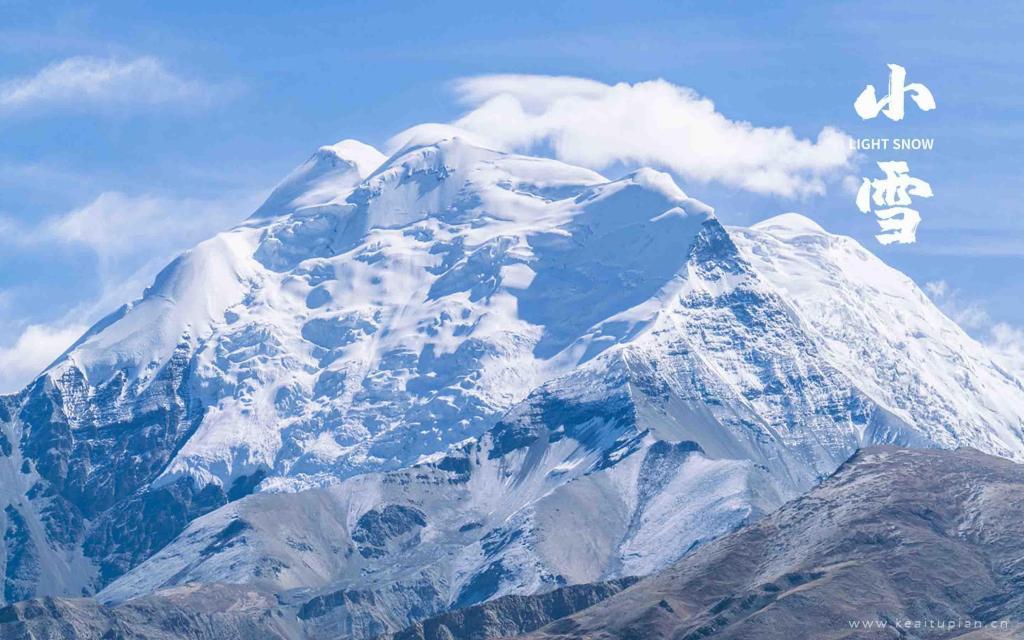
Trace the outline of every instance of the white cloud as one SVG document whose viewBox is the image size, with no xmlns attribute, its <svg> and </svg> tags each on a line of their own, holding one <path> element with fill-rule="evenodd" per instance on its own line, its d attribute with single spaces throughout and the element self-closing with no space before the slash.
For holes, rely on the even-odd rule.
<svg viewBox="0 0 1024 640">
<path fill-rule="evenodd" d="M 65 351 L 87 329 L 84 325 L 72 324 L 58 327 L 42 325 L 31 325 L 25 328 L 12 346 L 0 348 L 0 393 L 14 392 L 20 389 Z"/>
<path fill-rule="evenodd" d="M 147 262 L 167 262 L 177 253 L 242 221 L 246 213 L 253 211 L 265 194 L 252 191 L 233 191 L 216 198 L 172 198 L 149 194 L 132 195 L 117 191 L 105 191 L 84 205 L 61 215 L 53 216 L 33 225 L 0 214 L 0 247 L 6 246 L 41 251 L 60 245 L 77 245 L 87 247 L 96 255 L 101 269 L 100 277 L 124 278 Z"/>
<path fill-rule="evenodd" d="M 1005 323 L 996 323 L 990 330 L 991 335 L 990 346 L 1000 356 L 1002 363 L 1024 381 L 1024 330 Z"/>
<path fill-rule="evenodd" d="M 944 279 L 925 283 L 924 288 L 936 305 L 948 316 L 986 345 L 999 363 L 1024 381 L 1024 330 L 1004 322 L 995 322 L 988 312 L 976 303 L 963 300 L 959 291 L 953 288 Z"/>
<path fill-rule="evenodd" d="M 989 329 L 993 323 L 987 311 L 974 302 L 964 300 L 959 291 L 955 290 L 945 280 L 939 280 L 924 283 L 924 288 L 936 305 L 950 318 L 967 331 L 976 332 Z"/>
<path fill-rule="evenodd" d="M 946 296 L 950 292 L 950 287 L 945 280 L 938 280 L 924 283 L 924 288 L 929 295 L 933 297 L 933 299 L 940 299 Z"/>
<path fill-rule="evenodd" d="M 72 57 L 52 64 L 29 76 L 11 79 L 0 83 L 0 109 L 13 110 L 56 104 L 75 105 L 91 104 L 98 105 L 153 105 L 166 103 L 204 101 L 210 97 L 212 88 L 197 81 L 183 79 L 166 68 L 160 60 L 148 56 L 126 61 L 88 57 Z"/>
<path fill-rule="evenodd" d="M 150 254 L 156 249 L 181 250 L 240 221 L 244 213 L 254 207 L 255 199 L 248 196 L 211 199 L 168 198 L 152 195 L 130 195 L 117 191 L 106 191 L 87 204 L 48 221 L 40 231 L 44 237 L 89 246 L 102 259 L 115 259 L 127 255 Z"/>
<path fill-rule="evenodd" d="M 246 214 L 253 211 L 266 194 L 255 192 L 231 192 L 213 199 L 191 198 L 170 198 L 149 194 L 131 195 L 116 191 L 108 191 L 101 194 L 88 204 L 46 221 L 28 235 L 34 243 L 44 246 L 49 243 L 75 244 L 87 247 L 97 256 L 97 279 L 101 290 L 95 298 L 81 301 L 68 317 L 95 320 L 122 304 L 137 297 L 145 286 L 149 285 L 157 272 L 179 253 L 212 236 L 241 222 Z"/>
<path fill-rule="evenodd" d="M 4 239 L 8 239 L 16 235 L 19 228 L 17 222 L 13 219 L 0 213 L 0 240 Z"/>
<path fill-rule="evenodd" d="M 686 179 L 701 182 L 713 181 L 758 193 L 792 197 L 825 193 L 827 180 L 841 177 L 854 159 L 847 135 L 829 126 L 821 130 L 814 141 L 797 137 L 789 127 L 759 127 L 747 122 L 731 120 L 717 111 L 713 102 L 690 89 L 661 80 L 611 85 L 581 78 L 519 75 L 491 75 L 458 80 L 456 84 L 458 95 L 472 109 L 453 124 L 487 138 L 500 148 L 519 151 L 541 148 L 548 149 L 561 160 L 598 169 L 618 163 L 655 165 L 672 171 Z"/>
</svg>

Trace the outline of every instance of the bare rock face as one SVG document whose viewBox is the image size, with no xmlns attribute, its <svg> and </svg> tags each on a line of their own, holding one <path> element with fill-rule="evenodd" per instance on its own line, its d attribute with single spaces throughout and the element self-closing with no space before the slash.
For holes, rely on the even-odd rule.
<svg viewBox="0 0 1024 640">
<path fill-rule="evenodd" d="M 548 623 L 594 605 L 636 583 L 639 579 L 630 577 L 602 583 L 569 586 L 548 593 L 532 596 L 509 595 L 478 605 L 446 613 L 416 624 L 400 632 L 380 636 L 377 640 L 482 640 L 507 637 L 535 630 Z"/>
<path fill-rule="evenodd" d="M 948 451 L 877 448 L 861 451 L 819 487 L 767 517 L 706 546 L 664 572 L 575 615 L 554 622 L 525 637 L 536 639 L 613 639 L 880 638 L 1019 637 L 1024 609 L 1024 500 L 1024 467 L 970 450 Z"/>
<path fill-rule="evenodd" d="M 207 585 L 173 589 L 114 607 L 107 607 L 92 599 L 55 598 L 49 597 L 25 601 L 0 609 L 0 636 L 6 640 L 124 639 L 173 640 L 295 640 L 303 638 L 293 618 L 277 607 L 276 599 L 272 596 L 249 588 L 230 585 Z"/>
</svg>

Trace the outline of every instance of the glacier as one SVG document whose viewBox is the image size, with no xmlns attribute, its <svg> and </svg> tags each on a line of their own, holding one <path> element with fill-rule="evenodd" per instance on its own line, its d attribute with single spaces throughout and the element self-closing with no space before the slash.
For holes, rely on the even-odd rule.
<svg viewBox="0 0 1024 640">
<path fill-rule="evenodd" d="M 616 180 L 556 161 L 492 151 L 446 129 L 440 139 L 418 139 L 388 157 L 354 140 L 324 147 L 283 181 L 250 219 L 183 254 L 162 271 L 143 296 L 97 324 L 23 391 L 0 399 L 0 491 L 5 602 L 39 595 L 94 594 L 112 603 L 193 582 L 255 584 L 290 602 L 315 637 L 341 633 L 367 638 L 441 611 L 512 593 L 534 593 L 563 585 L 651 573 L 808 490 L 862 446 L 971 447 L 1018 461 L 1024 460 L 1024 387 L 902 275 L 849 238 L 833 235 L 799 214 L 784 214 L 747 228 L 722 226 L 709 206 L 686 195 L 667 174 L 643 168 Z"/>
</svg>

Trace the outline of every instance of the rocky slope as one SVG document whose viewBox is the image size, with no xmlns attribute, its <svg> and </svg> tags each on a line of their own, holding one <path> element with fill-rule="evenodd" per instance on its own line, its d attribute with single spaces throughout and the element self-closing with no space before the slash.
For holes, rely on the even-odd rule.
<svg viewBox="0 0 1024 640">
<path fill-rule="evenodd" d="M 303 637 L 294 618 L 281 610 L 272 595 L 241 587 L 215 585 L 180 588 L 136 600 L 117 607 L 107 607 L 91 599 L 80 599 L 47 597 L 25 601 L 0 609 L 0 637 L 7 640 L 299 640 Z"/>
<path fill-rule="evenodd" d="M 535 630 L 551 622 L 592 606 L 636 583 L 637 578 L 625 578 L 609 582 L 568 586 L 538 595 L 526 596 L 514 595 L 504 596 L 485 603 L 449 612 L 430 619 L 399 632 L 380 636 L 374 640 L 484 640 L 492 638 L 510 637 Z"/>
<path fill-rule="evenodd" d="M 142 639 L 155 640 L 301 640 L 307 637 L 295 615 L 279 605 L 272 595 L 245 587 L 226 585 L 194 585 L 164 591 L 115 606 L 105 606 L 95 600 L 47 597 L 25 601 L 0 609 L 0 636 L 7 640 L 113 640 Z M 474 640 L 509 636 L 534 630 L 548 623 L 589 607 L 635 583 L 638 579 L 629 578 L 605 583 L 567 586 L 538 596 L 506 596 L 487 603 L 450 612 L 392 635 L 380 636 L 374 640 Z"/>
<path fill-rule="evenodd" d="M 905 638 L 1018 637 L 1024 629 L 1024 565 L 1019 554 L 1024 540 L 1024 467 L 974 451 L 930 451 L 883 448 L 862 451 L 822 485 L 764 519 L 700 549 L 680 563 L 591 608 L 547 626 L 527 637 L 538 640 L 654 638 L 795 638 Z"/>
</svg>

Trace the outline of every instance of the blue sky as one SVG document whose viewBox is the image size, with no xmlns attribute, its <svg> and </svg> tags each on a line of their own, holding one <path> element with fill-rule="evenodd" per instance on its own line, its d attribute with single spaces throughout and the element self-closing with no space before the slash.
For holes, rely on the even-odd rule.
<svg viewBox="0 0 1024 640">
<path fill-rule="evenodd" d="M 856 210 L 851 192 L 835 180 L 823 194 L 792 197 L 755 192 L 725 181 L 676 176 L 686 192 L 713 205 L 725 223 L 746 224 L 787 210 L 803 211 L 831 231 L 848 234 L 923 285 L 977 337 L 1019 354 L 1024 319 L 1024 223 L 1020 215 L 1024 90 L 1023 9 L 1016 3 L 988 3 L 981 14 L 973 6 L 928 2 L 888 3 L 693 3 L 527 2 L 491 3 L 238 3 L 31 3 L 0 0 L 0 391 L 12 390 L 83 327 L 140 292 L 154 272 L 175 253 L 246 216 L 277 181 L 321 145 L 352 137 L 382 147 L 391 136 L 419 122 L 451 122 L 467 110 L 453 91 L 453 80 L 484 74 L 541 74 L 588 78 L 609 84 L 662 79 L 713 100 L 719 114 L 760 127 L 791 127 L 796 137 L 814 139 L 825 126 L 859 137 L 920 136 L 936 138 L 934 152 L 866 153 L 852 166 L 852 174 L 878 177 L 873 160 L 907 159 L 914 175 L 930 181 L 936 196 L 918 203 L 923 221 L 915 244 L 883 247 L 874 240 L 875 221 Z M 907 67 L 910 81 L 926 83 L 939 106 L 927 114 L 909 106 L 905 121 L 859 120 L 851 105 L 866 83 L 884 88 L 890 61 Z"/>
</svg>

